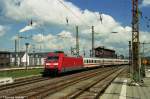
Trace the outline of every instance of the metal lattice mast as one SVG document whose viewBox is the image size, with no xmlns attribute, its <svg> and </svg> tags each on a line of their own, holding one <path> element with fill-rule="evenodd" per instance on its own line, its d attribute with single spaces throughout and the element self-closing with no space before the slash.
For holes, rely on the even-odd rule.
<svg viewBox="0 0 150 99">
<path fill-rule="evenodd" d="M 92 26 L 92 57 L 94 57 L 94 26 Z"/>
<path fill-rule="evenodd" d="M 78 26 L 76 26 L 76 53 L 78 57 L 79 55 L 79 37 L 78 30 Z"/>
<path fill-rule="evenodd" d="M 133 81 L 138 82 L 140 82 L 140 71 L 139 56 L 139 22 L 138 7 L 138 0 L 132 0 L 132 60 L 133 74 L 133 78 L 132 76 L 133 80 Z"/>
</svg>

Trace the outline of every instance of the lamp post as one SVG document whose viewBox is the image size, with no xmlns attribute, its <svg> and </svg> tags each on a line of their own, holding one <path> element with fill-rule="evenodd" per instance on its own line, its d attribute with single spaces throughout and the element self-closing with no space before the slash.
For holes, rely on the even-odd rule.
<svg viewBox="0 0 150 99">
<path fill-rule="evenodd" d="M 25 43 L 26 47 L 26 69 L 27 71 L 28 60 L 28 56 L 27 58 L 28 53 L 28 49 L 29 43 Z"/>
</svg>

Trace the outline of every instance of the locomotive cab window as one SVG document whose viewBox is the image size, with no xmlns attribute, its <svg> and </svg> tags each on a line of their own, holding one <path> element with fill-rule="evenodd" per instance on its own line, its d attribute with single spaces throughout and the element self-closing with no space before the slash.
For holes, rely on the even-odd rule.
<svg viewBox="0 0 150 99">
<path fill-rule="evenodd" d="M 49 61 L 56 61 L 60 58 L 57 56 L 48 56 L 47 59 Z"/>
</svg>

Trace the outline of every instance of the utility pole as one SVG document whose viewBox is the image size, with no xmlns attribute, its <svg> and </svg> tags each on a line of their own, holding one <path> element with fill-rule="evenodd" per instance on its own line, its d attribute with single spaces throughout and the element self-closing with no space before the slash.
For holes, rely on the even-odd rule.
<svg viewBox="0 0 150 99">
<path fill-rule="evenodd" d="M 138 0 L 132 0 L 132 62 L 133 72 L 133 76 L 132 78 L 134 82 L 139 83 L 141 81 L 140 72 L 139 56 L 139 20 L 138 9 L 139 11 L 138 6 Z"/>
<path fill-rule="evenodd" d="M 15 62 L 14 64 L 16 67 L 17 63 L 17 39 L 15 39 Z"/>
<path fill-rule="evenodd" d="M 141 69 L 141 73 L 142 77 L 145 77 L 145 64 L 143 64 L 142 65 Z M 144 56 L 145 58 L 144 51 L 144 45 L 145 43 L 143 41 L 142 45 L 143 43 L 143 50 L 142 55 L 143 59 L 142 57 L 142 63 L 143 63 L 144 59 L 145 60 Z"/>
<path fill-rule="evenodd" d="M 28 56 L 27 58 L 28 53 L 28 49 L 29 43 L 25 43 L 26 47 L 26 69 L 27 71 L 28 60 Z"/>
<path fill-rule="evenodd" d="M 94 57 L 94 26 L 92 26 L 92 55 L 90 56 Z"/>
<path fill-rule="evenodd" d="M 86 53 L 85 52 L 85 48 L 83 51 L 83 55 L 85 58 Z"/>
<path fill-rule="evenodd" d="M 35 45 L 33 45 L 33 66 L 35 66 Z"/>
<path fill-rule="evenodd" d="M 88 50 L 90 51 L 90 57 L 92 57 L 92 50 Z"/>
<path fill-rule="evenodd" d="M 79 55 L 79 37 L 78 30 L 78 26 L 76 26 L 76 52 L 77 58 Z"/>
<path fill-rule="evenodd" d="M 71 46 L 70 51 L 71 55 L 73 55 L 73 48 Z"/>
</svg>

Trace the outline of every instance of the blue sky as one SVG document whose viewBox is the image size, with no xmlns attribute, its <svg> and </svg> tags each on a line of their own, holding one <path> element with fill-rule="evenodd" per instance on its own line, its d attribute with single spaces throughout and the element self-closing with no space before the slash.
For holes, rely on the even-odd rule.
<svg viewBox="0 0 150 99">
<path fill-rule="evenodd" d="M 3 50 L 8 49 L 14 51 L 14 39 L 16 35 L 20 30 L 30 28 L 30 30 L 19 33 L 23 36 L 32 36 L 31 40 L 21 40 L 20 45 L 20 49 L 24 50 L 24 42 L 31 42 L 31 51 L 34 44 L 37 49 L 41 48 L 45 51 L 57 50 L 58 49 L 66 50 L 66 51 L 70 49 L 70 47 L 75 45 L 75 25 L 79 25 L 80 39 L 80 43 L 81 43 L 80 47 L 81 51 L 84 49 L 89 50 L 91 46 L 87 46 L 90 42 L 91 34 L 90 26 L 93 25 L 95 26 L 95 31 L 99 33 L 96 37 L 96 41 L 95 46 L 106 46 L 107 48 L 116 49 L 118 54 L 123 54 L 127 53 L 128 48 L 128 42 L 131 38 L 131 0 L 1 0 L 0 3 L 0 49 Z M 140 8 L 142 12 L 144 17 L 141 19 L 140 30 L 142 34 L 141 40 L 148 41 L 148 38 L 150 29 L 146 27 L 149 22 L 144 18 L 145 16 L 150 17 L 149 8 L 150 10 L 150 4 L 149 0 L 144 0 L 142 3 Z M 102 25 L 99 19 L 99 12 L 102 13 L 103 20 Z M 115 31 L 122 32 L 119 34 L 110 34 L 111 31 Z M 27 26 L 32 18 L 33 22 L 33 26 Z M 60 38 L 56 35 L 66 36 L 67 39 Z M 66 22 L 66 18 L 68 18 L 69 26 Z"/>
<path fill-rule="evenodd" d="M 131 0 L 114 0 L 116 1 L 112 0 L 67 0 L 73 2 L 74 4 L 78 6 L 82 9 L 85 10 L 83 9 L 88 9 L 92 11 L 96 11 L 108 14 L 112 16 L 118 21 L 124 24 L 125 25 L 130 25 L 131 19 Z"/>
</svg>

